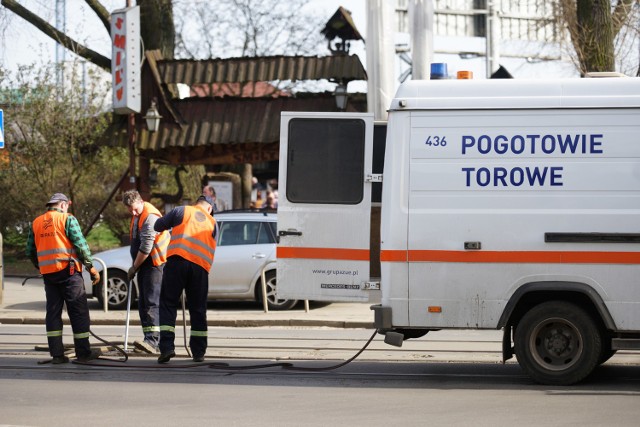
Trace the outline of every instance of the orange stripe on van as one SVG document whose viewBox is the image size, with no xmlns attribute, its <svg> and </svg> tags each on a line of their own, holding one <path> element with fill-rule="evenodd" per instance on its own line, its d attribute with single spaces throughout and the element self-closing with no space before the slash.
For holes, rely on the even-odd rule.
<svg viewBox="0 0 640 427">
<path fill-rule="evenodd" d="M 297 247 L 285 247 L 277 246 L 277 258 L 310 259 L 350 260 L 353 261 L 370 261 L 370 251 L 367 249 L 354 249 L 332 248 L 319 248 Z"/>
<path fill-rule="evenodd" d="M 408 251 L 404 250 L 382 250 L 380 256 L 380 262 L 408 262 Z"/>
<path fill-rule="evenodd" d="M 538 251 L 484 251 L 478 252 L 430 250 L 411 250 L 407 252 L 408 262 L 441 262 L 464 263 L 551 263 L 584 264 L 640 264 L 640 252 L 590 252 Z M 381 255 L 381 261 L 396 261 L 388 259 Z M 402 251 L 389 251 L 393 252 L 404 252 Z"/>
</svg>

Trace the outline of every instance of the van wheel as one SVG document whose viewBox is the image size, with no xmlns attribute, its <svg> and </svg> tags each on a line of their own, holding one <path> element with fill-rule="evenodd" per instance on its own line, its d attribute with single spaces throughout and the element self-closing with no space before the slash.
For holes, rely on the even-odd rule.
<svg viewBox="0 0 640 427">
<path fill-rule="evenodd" d="M 293 308 L 297 304 L 298 300 L 291 300 L 277 299 L 276 294 L 276 284 L 277 284 L 275 271 L 272 271 L 265 273 L 267 298 L 267 309 L 276 311 L 281 310 L 288 310 Z M 256 292 L 258 302 L 262 302 L 262 292 L 261 281 L 260 279 L 256 285 L 258 289 Z"/>
<path fill-rule="evenodd" d="M 122 310 L 127 308 L 127 295 L 129 284 L 127 277 L 127 273 L 117 269 L 109 269 L 108 272 L 107 298 L 109 310 Z M 104 306 L 103 297 L 103 274 L 101 274 L 101 279 L 96 288 L 96 296 L 101 306 Z M 132 297 L 132 301 L 134 301 L 136 295 L 134 286 Z"/>
<path fill-rule="evenodd" d="M 536 381 L 543 384 L 558 385 L 569 385 L 580 381 L 589 375 L 598 364 L 602 353 L 602 339 L 601 330 L 588 313 L 574 304 L 562 301 L 551 301 L 534 307 L 523 316 L 516 329 L 514 339 L 516 356 L 521 367 Z"/>
<path fill-rule="evenodd" d="M 612 336 L 610 333 L 604 332 L 603 335 L 602 351 L 599 360 L 599 364 L 603 364 L 616 354 L 617 350 L 612 350 Z"/>
</svg>

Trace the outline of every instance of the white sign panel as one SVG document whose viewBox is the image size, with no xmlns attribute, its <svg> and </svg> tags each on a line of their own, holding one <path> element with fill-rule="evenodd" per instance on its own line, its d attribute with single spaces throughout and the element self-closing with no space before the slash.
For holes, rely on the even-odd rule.
<svg viewBox="0 0 640 427">
<path fill-rule="evenodd" d="M 112 54 L 113 109 L 115 113 L 122 114 L 137 113 L 141 111 L 141 65 L 140 28 L 140 17 L 139 6 L 114 11 L 111 16 Z"/>
<path fill-rule="evenodd" d="M 4 134 L 4 128 L 3 115 L 3 111 L 4 110 L 0 109 L 0 148 L 4 148 L 5 143 Z"/>
<path fill-rule="evenodd" d="M 216 199 L 217 211 L 222 211 L 232 209 L 233 203 L 233 186 L 232 182 L 226 181 L 209 181 L 209 185 L 213 187 L 216 193 Z"/>
</svg>

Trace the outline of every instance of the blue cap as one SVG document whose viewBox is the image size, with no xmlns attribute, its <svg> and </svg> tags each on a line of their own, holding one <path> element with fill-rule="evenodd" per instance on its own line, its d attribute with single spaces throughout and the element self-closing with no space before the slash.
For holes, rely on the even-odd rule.
<svg viewBox="0 0 640 427">
<path fill-rule="evenodd" d="M 448 79 L 448 75 L 447 64 L 445 63 L 431 63 L 431 66 L 430 79 Z"/>
</svg>

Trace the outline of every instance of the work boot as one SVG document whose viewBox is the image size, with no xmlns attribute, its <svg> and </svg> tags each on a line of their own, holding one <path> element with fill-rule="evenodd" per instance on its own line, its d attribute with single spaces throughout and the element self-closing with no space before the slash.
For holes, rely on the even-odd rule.
<svg viewBox="0 0 640 427">
<path fill-rule="evenodd" d="M 136 350 L 139 350 L 144 353 L 151 354 L 157 353 L 158 351 L 157 347 L 156 347 L 149 343 L 145 341 L 134 341 L 134 346 Z"/>
<path fill-rule="evenodd" d="M 80 362 L 85 363 L 99 358 L 102 354 L 102 352 L 98 349 L 92 349 L 89 354 L 82 356 L 78 356 L 77 359 Z"/>
<path fill-rule="evenodd" d="M 161 353 L 161 355 L 157 358 L 158 363 L 165 363 L 169 362 L 171 358 L 176 356 L 175 352 L 173 351 L 169 351 L 171 352 Z"/>
<path fill-rule="evenodd" d="M 61 356 L 54 356 L 52 359 L 51 363 L 54 364 L 62 364 L 69 363 L 69 359 L 67 356 L 63 355 Z"/>
<path fill-rule="evenodd" d="M 194 355 L 193 357 L 193 361 L 196 362 L 201 363 L 199 362 L 204 362 L 205 358 L 204 355 L 200 355 L 198 356 Z"/>
</svg>

